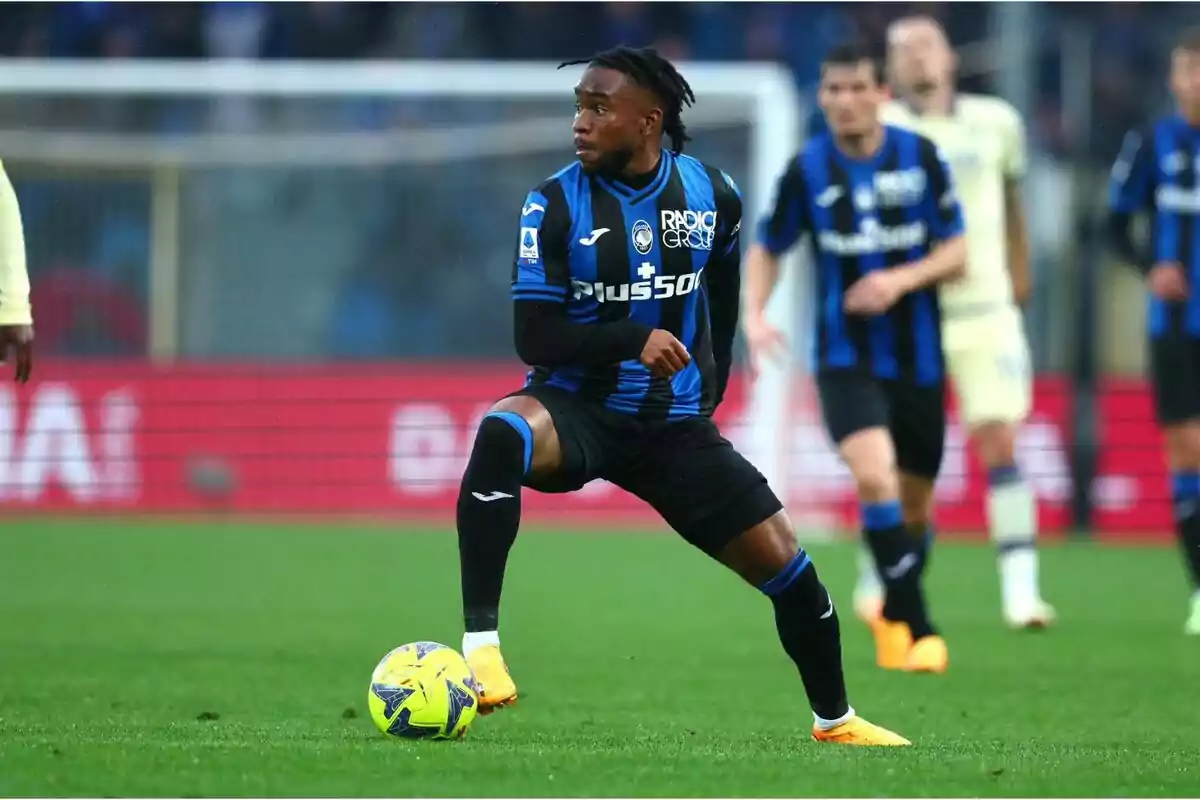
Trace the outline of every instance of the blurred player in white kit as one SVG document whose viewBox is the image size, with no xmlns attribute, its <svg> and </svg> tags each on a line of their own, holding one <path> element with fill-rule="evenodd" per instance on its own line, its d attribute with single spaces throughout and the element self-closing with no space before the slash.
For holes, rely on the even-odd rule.
<svg viewBox="0 0 1200 800">
<path fill-rule="evenodd" d="M 935 141 L 952 168 L 965 218 L 968 258 L 966 278 L 940 287 L 944 352 L 962 420 L 978 455 L 988 471 L 987 511 L 991 538 L 997 549 L 1005 621 L 1014 628 L 1043 628 L 1052 623 L 1055 611 L 1040 596 L 1036 544 L 1038 524 L 1035 497 L 1015 461 L 1015 436 L 1031 408 L 1032 370 L 1019 307 L 1030 295 L 1027 237 L 1019 183 L 1026 166 L 1023 123 L 1015 109 L 998 98 L 956 93 L 955 86 L 957 59 L 941 26 L 930 17 L 915 16 L 898 19 L 888 29 L 888 71 L 895 99 L 884 105 L 883 121 L 912 129 Z M 878 615 L 883 590 L 868 553 L 863 556 L 855 596 L 856 613 L 867 622 Z M 906 517 L 925 520 L 925 515 L 906 509 Z M 928 543 L 932 544 L 932 531 L 925 531 Z"/>
</svg>

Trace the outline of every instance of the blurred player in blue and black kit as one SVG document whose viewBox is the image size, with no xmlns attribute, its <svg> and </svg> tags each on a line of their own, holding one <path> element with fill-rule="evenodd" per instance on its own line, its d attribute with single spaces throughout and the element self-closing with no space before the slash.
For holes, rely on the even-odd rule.
<svg viewBox="0 0 1200 800">
<path fill-rule="evenodd" d="M 868 51 L 849 44 L 835 49 L 823 60 L 819 101 L 830 131 L 810 140 L 780 179 L 773 210 L 761 224 L 758 240 L 748 253 L 745 329 L 754 359 L 771 358 L 782 337 L 766 320 L 763 312 L 779 275 L 779 258 L 806 234 L 811 242 L 814 266 L 816 380 L 826 427 L 856 481 L 865 538 L 886 588 L 883 615 L 873 622 L 878 664 L 883 668 L 939 673 L 948 667 L 947 647 L 928 617 L 921 583 L 926 560 L 925 535 L 931 520 L 934 481 L 941 467 L 945 432 L 945 389 L 937 284 L 963 276 L 967 257 L 962 217 L 949 171 L 933 143 L 917 133 L 881 124 L 878 107 L 886 98 L 878 67 Z"/>
<path fill-rule="evenodd" d="M 512 284 L 517 354 L 532 367 L 526 386 L 495 404 L 481 423 L 461 486 L 457 512 L 465 628 L 463 651 L 481 687 L 481 711 L 512 703 L 518 694 L 499 649 L 498 610 L 506 561 L 518 531 L 522 485 L 544 492 L 572 492 L 599 477 L 646 501 L 687 541 L 730 568 L 772 600 L 780 641 L 797 666 L 814 715 L 812 735 L 816 740 L 859 745 L 905 745 L 908 741 L 857 716 L 846 700 L 837 613 L 807 554 L 797 545 L 792 525 L 762 475 L 721 436 L 710 417 L 725 392 L 739 307 L 741 198 L 735 184 L 724 172 L 681 154 L 688 137 L 680 117 L 693 92 L 673 66 L 653 50 L 620 47 L 565 65 L 588 64 L 575 90 L 574 144 L 577 160 L 537 186 L 523 202 Z"/>
<path fill-rule="evenodd" d="M 1187 32 L 1172 53 L 1170 83 L 1178 110 L 1142 131 L 1129 132 L 1112 171 L 1109 228 L 1116 251 L 1145 275 L 1149 292 L 1147 328 L 1157 416 L 1166 440 L 1166 458 L 1171 471 L 1177 534 L 1190 568 L 1194 589 L 1186 633 L 1200 636 L 1200 290 L 1200 107 L 1200 27 Z M 1135 245 L 1131 235 L 1132 217 L 1145 212 L 1151 219 L 1151 244 L 1144 249 Z"/>
</svg>

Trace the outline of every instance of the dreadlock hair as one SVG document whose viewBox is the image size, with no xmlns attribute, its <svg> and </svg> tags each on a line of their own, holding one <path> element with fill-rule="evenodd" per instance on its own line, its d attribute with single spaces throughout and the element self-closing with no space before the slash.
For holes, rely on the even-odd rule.
<svg viewBox="0 0 1200 800">
<path fill-rule="evenodd" d="M 587 64 L 615 70 L 623 73 L 640 86 L 655 93 L 663 104 L 663 132 L 669 137 L 672 152 L 678 154 L 682 151 L 686 142 L 691 140 L 681 119 L 682 107 L 694 105 L 695 99 L 693 90 L 672 64 L 652 47 L 640 48 L 618 46 L 600 52 L 589 58 L 563 62 L 558 68 Z"/>
</svg>

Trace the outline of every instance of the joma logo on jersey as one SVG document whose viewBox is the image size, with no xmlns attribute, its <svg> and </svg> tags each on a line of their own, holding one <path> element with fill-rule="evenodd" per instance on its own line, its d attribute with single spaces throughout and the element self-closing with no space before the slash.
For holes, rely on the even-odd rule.
<svg viewBox="0 0 1200 800">
<path fill-rule="evenodd" d="M 866 220 L 861 223 L 858 233 L 846 234 L 825 230 L 819 234 L 819 245 L 823 250 L 841 256 L 852 256 L 896 250 L 907 250 L 924 245 L 928 240 L 926 224 L 920 221 L 892 227 L 884 227 L 875 220 Z"/>
<path fill-rule="evenodd" d="M 600 303 L 609 302 L 626 302 L 643 300 L 660 300 L 689 294 L 695 291 L 700 284 L 700 273 L 689 273 L 681 275 L 659 275 L 650 280 L 618 285 L 608 285 L 602 282 L 588 283 L 572 279 L 575 301 L 589 296 Z"/>
<path fill-rule="evenodd" d="M 662 243 L 667 248 L 687 248 L 697 250 L 711 250 L 715 236 L 717 211 L 696 211 L 690 210 L 665 210 L 661 212 Z"/>
</svg>

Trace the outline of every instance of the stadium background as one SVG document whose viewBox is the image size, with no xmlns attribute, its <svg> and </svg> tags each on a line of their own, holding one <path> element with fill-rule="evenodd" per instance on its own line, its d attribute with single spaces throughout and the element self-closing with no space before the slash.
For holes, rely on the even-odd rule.
<svg viewBox="0 0 1200 800">
<path fill-rule="evenodd" d="M 569 83 L 560 100 L 336 98 L 306 99 L 224 95 L 151 97 L 89 94 L 89 58 L 154 68 L 159 60 L 370 61 L 395 59 L 515 61 L 574 58 L 615 43 L 651 43 L 685 61 L 781 63 L 810 98 L 822 49 L 844 35 L 880 42 L 889 18 L 911 8 L 938 15 L 962 50 L 964 88 L 999 93 L 1027 118 L 1032 165 L 1026 187 L 1035 287 L 1027 318 L 1039 375 L 1034 418 L 1019 448 L 1051 530 L 1162 537 L 1170 526 L 1164 475 L 1145 382 L 1139 281 L 1106 257 L 1094 232 L 1108 167 L 1125 130 L 1166 107 L 1164 56 L 1185 7 L 1115 3 L 964 4 L 714 3 L 100 4 L 0 5 L 0 53 L 77 68 L 77 94 L 0 93 L 0 153 L 17 187 L 24 217 L 38 336 L 37 380 L 25 389 L 0 384 L 0 502 L 8 514 L 261 513 L 307 517 L 361 515 L 448 521 L 475 422 L 491 399 L 517 385 L 523 370 L 512 357 L 507 287 L 518 206 L 528 188 L 569 158 Z M 982 530 L 982 480 L 955 425 L 941 491 L 940 524 L 946 530 Z M 571 525 L 649 520 L 636 504 L 601 484 L 574 498 L 530 498 L 533 518 L 570 515 Z M 797 458 L 806 462 L 803 492 L 838 510 L 851 510 L 851 486 L 815 426 L 796 435 Z M 749 128 L 712 106 L 697 122 L 695 152 L 747 182 Z M 738 380 L 722 416 L 734 432 L 748 425 L 745 383 Z"/>
</svg>

